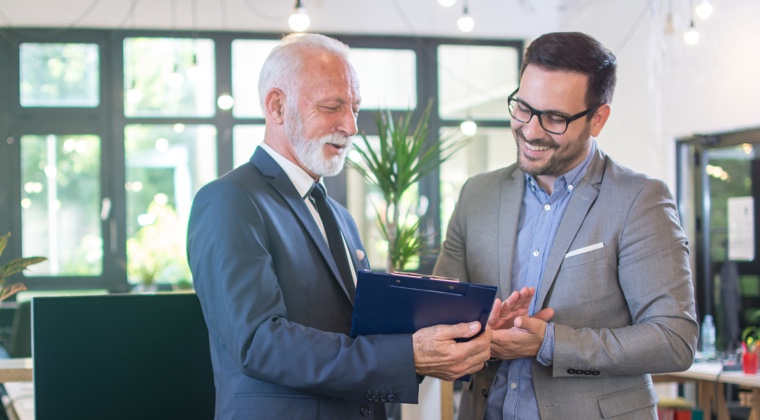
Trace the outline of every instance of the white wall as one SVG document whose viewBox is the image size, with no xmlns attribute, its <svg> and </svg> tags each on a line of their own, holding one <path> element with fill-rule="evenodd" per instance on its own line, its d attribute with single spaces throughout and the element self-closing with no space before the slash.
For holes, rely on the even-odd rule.
<svg viewBox="0 0 760 420">
<path fill-rule="evenodd" d="M 584 2 L 568 10 L 560 30 L 580 30 L 595 36 L 618 56 L 618 83 L 611 117 L 599 140 L 602 148 L 624 165 L 664 180 L 674 189 L 675 172 L 674 139 L 686 135 L 718 132 L 760 126 L 760 40 L 760 26 L 756 23 L 760 12 L 760 2 L 752 0 L 712 0 L 715 10 L 708 20 L 694 20 L 702 38 L 696 46 L 689 46 L 684 43 L 682 35 L 689 23 L 690 15 L 687 1 L 672 0 L 675 34 L 663 34 L 669 1 L 627 0 L 626 1 Z M 622 44 L 643 10 L 643 17 L 627 43 Z"/>
</svg>

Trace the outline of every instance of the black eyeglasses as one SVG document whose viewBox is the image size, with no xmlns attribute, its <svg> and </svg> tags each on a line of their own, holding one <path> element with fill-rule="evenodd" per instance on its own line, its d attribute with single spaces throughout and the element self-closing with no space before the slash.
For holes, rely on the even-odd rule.
<svg viewBox="0 0 760 420">
<path fill-rule="evenodd" d="M 516 120 L 522 123 L 528 123 L 533 116 L 537 116 L 541 127 L 547 132 L 558 135 L 564 134 L 567 130 L 570 123 L 595 111 L 600 106 L 598 105 L 571 116 L 566 116 L 553 112 L 549 112 L 537 110 L 521 100 L 514 97 L 520 87 L 508 96 L 508 107 L 510 115 Z"/>
</svg>

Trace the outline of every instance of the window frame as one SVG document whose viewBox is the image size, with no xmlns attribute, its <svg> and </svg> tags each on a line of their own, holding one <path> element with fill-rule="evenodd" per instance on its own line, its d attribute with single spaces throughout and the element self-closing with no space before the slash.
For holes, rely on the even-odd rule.
<svg viewBox="0 0 760 420">
<path fill-rule="evenodd" d="M 111 210 L 106 220 L 101 220 L 103 247 L 103 270 L 101 276 L 91 277 L 67 276 L 29 276 L 19 273 L 12 279 L 24 283 L 29 290 L 86 289 L 106 289 L 110 292 L 127 292 L 134 286 L 127 281 L 125 161 L 125 126 L 132 124 L 210 124 L 217 128 L 217 176 L 233 169 L 233 149 L 232 132 L 235 125 L 264 124 L 263 118 L 235 117 L 231 110 L 223 111 L 214 104 L 216 112 L 210 117 L 126 117 L 124 113 L 124 39 L 132 37 L 169 37 L 210 39 L 214 42 L 215 66 L 215 98 L 222 92 L 232 92 L 232 42 L 239 39 L 278 40 L 283 34 L 242 32 L 107 29 L 0 28 L 0 56 L 8 58 L 8 65 L 0 69 L 0 95 L 8 100 L 0 102 L 0 177 L 7 181 L 0 184 L 0 233 L 11 232 L 11 237 L 3 257 L 4 262 L 21 256 L 22 224 L 20 202 L 20 136 L 31 134 L 92 134 L 101 137 L 101 198 L 110 198 Z M 24 42 L 43 43 L 95 43 L 99 50 L 99 105 L 91 108 L 25 108 L 20 105 L 19 84 L 19 45 Z M 524 47 L 523 40 L 326 34 L 347 43 L 352 48 L 406 49 L 416 53 L 416 71 L 417 105 L 413 116 L 418 117 L 429 99 L 437 102 L 438 80 L 437 46 L 446 44 L 509 47 L 517 50 L 519 68 Z M 434 241 L 440 244 L 439 173 L 437 169 L 419 181 L 419 193 L 427 196 L 431 206 L 422 221 L 422 229 L 434 233 Z M 435 141 L 442 127 L 458 127 L 462 119 L 441 119 L 437 112 L 432 112 L 429 124 L 429 142 Z M 345 173 L 325 179 L 332 196 L 344 205 L 347 201 Z M 374 120 L 376 110 L 362 109 L 356 123 L 369 135 L 377 135 Z M 475 120 L 480 127 L 510 127 L 508 120 Z M 431 255 L 421 259 L 420 272 L 431 272 L 438 255 Z M 393 110 L 394 117 L 400 116 L 407 110 Z M 169 289 L 171 285 L 159 283 L 159 290 Z"/>
</svg>

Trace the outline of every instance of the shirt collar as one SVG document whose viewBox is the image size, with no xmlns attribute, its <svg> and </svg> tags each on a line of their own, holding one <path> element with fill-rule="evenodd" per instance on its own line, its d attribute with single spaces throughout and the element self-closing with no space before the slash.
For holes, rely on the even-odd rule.
<svg viewBox="0 0 760 420">
<path fill-rule="evenodd" d="M 283 170 L 289 178 L 302 198 L 306 198 L 312 189 L 315 182 L 313 178 L 304 170 L 300 167 L 280 154 L 267 144 L 262 142 L 259 146 L 265 150 L 278 164 Z M 322 183 L 322 178 L 320 178 L 318 182 Z"/>
</svg>

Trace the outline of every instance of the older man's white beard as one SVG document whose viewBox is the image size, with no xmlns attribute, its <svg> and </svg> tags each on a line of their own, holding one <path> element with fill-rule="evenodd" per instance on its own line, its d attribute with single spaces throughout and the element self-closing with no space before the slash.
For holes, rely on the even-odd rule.
<svg viewBox="0 0 760 420">
<path fill-rule="evenodd" d="M 330 134 L 318 139 L 306 139 L 303 134 L 304 131 L 302 123 L 297 116 L 293 124 L 286 124 L 286 133 L 293 147 L 295 155 L 299 162 L 307 169 L 311 172 L 319 176 L 333 176 L 339 174 L 344 165 L 346 157 L 353 141 L 351 137 L 345 137 L 337 133 Z M 331 144 L 343 147 L 343 152 L 336 156 L 326 159 L 324 150 L 327 144 Z M 289 121 L 293 121 L 292 117 Z"/>
<path fill-rule="evenodd" d="M 293 139 L 294 151 L 297 158 L 309 171 L 319 176 L 333 176 L 339 174 L 344 165 L 348 150 L 352 144 L 352 139 L 349 137 L 344 137 L 336 133 L 325 136 L 319 139 L 305 139 L 301 138 Z M 324 150 L 327 144 L 339 145 L 344 148 L 343 152 L 331 158 L 326 158 Z"/>
</svg>

